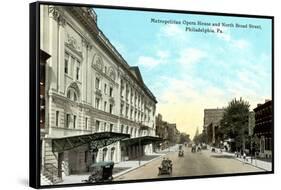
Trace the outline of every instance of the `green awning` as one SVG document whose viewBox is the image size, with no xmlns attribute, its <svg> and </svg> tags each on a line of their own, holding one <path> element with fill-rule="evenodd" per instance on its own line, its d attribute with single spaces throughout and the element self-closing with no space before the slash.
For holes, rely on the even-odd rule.
<svg viewBox="0 0 281 190">
<path fill-rule="evenodd" d="M 61 152 L 73 149 L 85 144 L 89 144 L 92 150 L 93 149 L 98 149 L 109 145 L 119 141 L 126 138 L 129 138 L 130 136 L 129 134 L 125 134 L 112 132 L 97 132 L 99 133 L 88 134 L 84 135 L 70 136 L 58 138 L 51 138 L 52 140 L 52 147 L 53 152 Z"/>
</svg>

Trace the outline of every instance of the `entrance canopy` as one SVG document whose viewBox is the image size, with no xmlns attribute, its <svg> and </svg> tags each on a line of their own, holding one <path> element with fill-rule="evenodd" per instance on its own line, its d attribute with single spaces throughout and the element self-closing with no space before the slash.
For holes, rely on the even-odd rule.
<svg viewBox="0 0 281 190">
<path fill-rule="evenodd" d="M 52 147 L 54 152 L 61 152 L 73 149 L 85 144 L 89 144 L 90 145 L 92 149 L 98 149 L 109 145 L 119 141 L 126 138 L 129 138 L 130 136 L 129 134 L 125 134 L 112 132 L 100 132 L 98 133 L 89 134 L 83 135 L 72 136 L 57 138 L 52 138 Z"/>
<path fill-rule="evenodd" d="M 122 143 L 126 143 L 125 144 L 130 146 L 131 145 L 145 145 L 149 144 L 163 141 L 163 139 L 159 137 L 153 136 L 140 136 L 142 137 L 137 137 L 133 138 L 125 139 L 122 140 Z"/>
</svg>

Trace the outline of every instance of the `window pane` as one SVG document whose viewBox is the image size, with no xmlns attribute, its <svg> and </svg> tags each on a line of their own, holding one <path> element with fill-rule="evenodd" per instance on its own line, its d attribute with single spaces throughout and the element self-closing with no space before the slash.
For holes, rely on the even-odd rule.
<svg viewBox="0 0 281 190">
<path fill-rule="evenodd" d="M 73 128 L 77 127 L 76 126 L 76 115 L 74 115 L 73 122 Z"/>
<path fill-rule="evenodd" d="M 68 73 L 68 69 L 69 65 L 68 66 L 69 59 L 69 55 L 67 54 L 65 54 L 65 73 L 69 74 Z"/>
<path fill-rule="evenodd" d="M 59 124 L 59 111 L 56 111 L 56 126 L 60 125 Z"/>
</svg>

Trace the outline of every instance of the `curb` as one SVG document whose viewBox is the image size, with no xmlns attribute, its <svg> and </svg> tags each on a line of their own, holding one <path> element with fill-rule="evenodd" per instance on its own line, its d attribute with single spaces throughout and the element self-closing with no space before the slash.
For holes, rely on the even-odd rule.
<svg viewBox="0 0 281 190">
<path fill-rule="evenodd" d="M 265 171 L 271 171 L 266 169 L 253 164 L 247 161 L 245 163 L 242 159 L 236 158 L 234 158 L 234 159 L 239 161 L 245 164 L 248 164 L 255 167 L 259 169 L 261 169 Z"/>
<path fill-rule="evenodd" d="M 113 174 L 113 179 L 116 178 L 117 178 L 125 174 L 135 170 L 144 166 L 154 161 L 155 160 L 162 158 L 162 157 L 167 155 L 168 154 L 172 152 L 167 152 L 167 153 L 160 155 L 157 157 L 152 159 L 145 163 L 140 165 L 141 166 L 133 167 L 131 168 L 122 172 L 118 173 L 114 175 Z"/>
<path fill-rule="evenodd" d="M 234 157 L 236 156 L 230 153 L 221 152 L 223 153 L 221 154 L 229 155 L 233 156 L 234 159 L 245 164 L 248 164 L 259 169 L 261 169 L 265 171 L 272 171 L 267 169 L 266 169 L 257 165 L 255 165 L 247 161 L 245 163 L 243 160 L 236 157 Z M 248 157 L 247 159 L 249 159 Z"/>
</svg>

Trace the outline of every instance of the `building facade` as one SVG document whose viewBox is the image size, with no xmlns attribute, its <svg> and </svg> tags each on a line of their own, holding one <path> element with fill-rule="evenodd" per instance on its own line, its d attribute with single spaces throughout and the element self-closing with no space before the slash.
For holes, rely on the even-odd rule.
<svg viewBox="0 0 281 190">
<path fill-rule="evenodd" d="M 153 148 L 151 143 L 140 146 L 119 141 L 101 148 L 93 149 L 88 143 L 68 150 L 59 152 L 54 152 L 54 146 L 58 146 L 59 138 L 77 137 L 76 141 L 83 141 L 79 136 L 98 133 L 108 132 L 124 134 L 129 134 L 131 139 L 149 136 L 155 136 L 155 121 L 156 99 L 144 83 L 138 67 L 132 67 L 126 62 L 98 27 L 96 14 L 91 8 L 40 5 L 40 49 L 47 53 L 51 56 L 45 65 L 44 104 L 44 126 L 45 132 L 42 136 L 42 156 L 41 164 L 44 169 L 48 165 L 57 167 L 59 175 L 68 175 L 87 171 L 91 163 L 110 160 L 116 162 L 135 158 L 141 154 L 148 154 L 152 152 Z M 74 141 L 67 143 L 72 145 Z"/>
<path fill-rule="evenodd" d="M 163 141 L 161 147 L 162 149 L 167 148 L 172 145 L 180 142 L 180 133 L 177 128 L 176 123 L 169 123 L 166 121 L 164 121 L 161 114 L 158 114 L 156 118 L 156 135 L 160 137 Z"/>
<path fill-rule="evenodd" d="M 223 116 L 225 109 L 223 108 L 217 108 L 213 109 L 204 109 L 204 123 L 203 130 L 206 134 L 207 138 L 207 142 L 210 144 L 214 144 L 219 143 L 217 138 L 216 137 L 216 132 L 217 130 L 220 126 L 220 122 L 223 117 Z"/>
<path fill-rule="evenodd" d="M 259 152 L 259 156 L 263 158 L 272 158 L 272 146 L 273 142 L 272 135 L 273 126 L 272 117 L 273 112 L 272 101 L 270 100 L 265 100 L 267 101 L 263 104 L 258 104 L 258 106 L 254 109 L 255 115 L 255 121 L 254 134 L 258 137 L 259 141 L 259 148 L 260 148 Z"/>
</svg>

